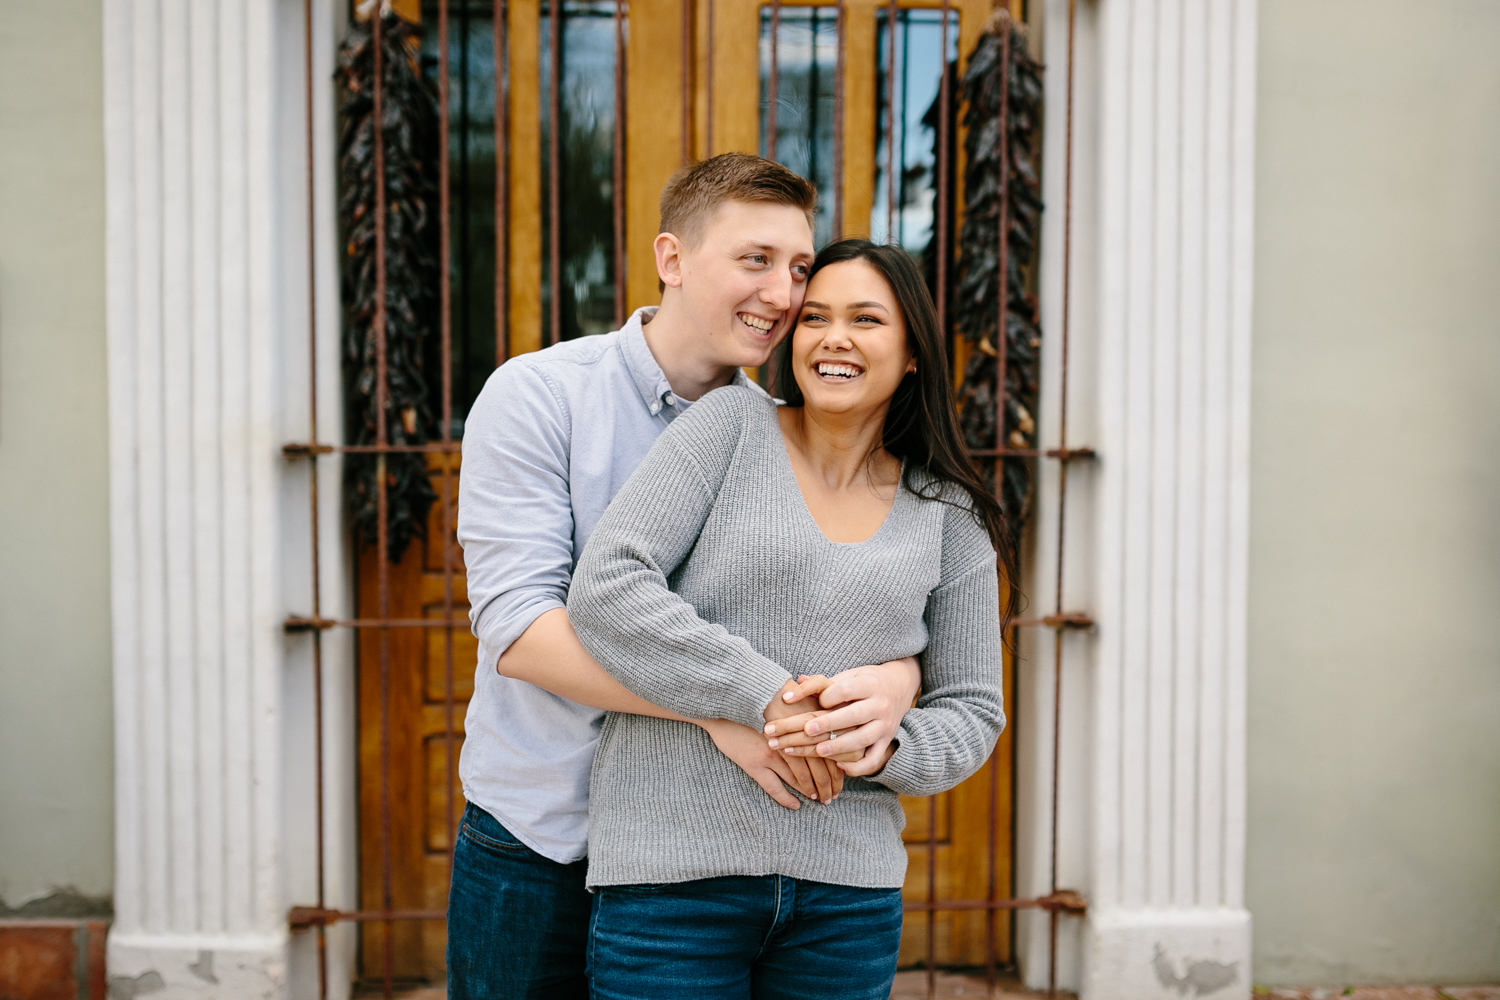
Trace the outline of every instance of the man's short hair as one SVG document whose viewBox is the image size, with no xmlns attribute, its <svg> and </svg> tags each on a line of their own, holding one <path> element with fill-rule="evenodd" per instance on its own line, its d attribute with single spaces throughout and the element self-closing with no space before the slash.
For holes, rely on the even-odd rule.
<svg viewBox="0 0 1500 1000">
<path fill-rule="evenodd" d="M 815 228 L 816 189 L 810 182 L 777 163 L 761 157 L 742 153 L 724 153 L 685 167 L 673 174 L 663 189 L 660 200 L 660 232 L 673 234 L 690 247 L 698 244 L 718 207 L 726 201 L 779 204 L 797 207 L 806 214 L 810 228 Z"/>
</svg>

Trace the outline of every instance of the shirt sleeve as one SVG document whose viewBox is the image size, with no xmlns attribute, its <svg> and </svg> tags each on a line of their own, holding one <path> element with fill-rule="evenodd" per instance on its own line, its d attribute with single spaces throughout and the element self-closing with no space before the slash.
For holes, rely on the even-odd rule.
<svg viewBox="0 0 1500 1000">
<path fill-rule="evenodd" d="M 595 660 L 637 696 L 690 718 L 724 718 L 761 730 L 764 709 L 791 676 L 783 667 L 758 653 L 748 641 L 700 618 L 692 606 L 669 589 L 668 579 L 692 549 L 712 509 L 732 457 L 744 420 L 722 419 L 751 398 L 712 398 L 737 391 L 722 389 L 698 402 L 666 431 L 613 501 L 596 527 L 581 558 L 568 599 L 568 610 L 576 633 Z"/>
<path fill-rule="evenodd" d="M 998 570 L 988 535 L 965 509 L 949 509 L 944 534 L 945 561 L 960 566 L 929 595 L 925 615 L 929 636 L 928 646 L 921 655 L 922 693 L 913 709 L 907 712 L 898 731 L 899 747 L 881 771 L 870 778 L 903 795 L 926 796 L 950 789 L 977 771 L 988 758 L 1005 724 L 1002 688 L 1002 644 L 999 619 Z"/>
<path fill-rule="evenodd" d="M 491 665 L 544 611 L 565 607 L 573 562 L 574 526 L 569 482 L 569 413 L 536 367 L 512 361 L 493 373 L 471 410 L 465 427 L 457 522 L 458 538 L 463 548 L 472 628 L 481 646 L 481 658 Z"/>
</svg>

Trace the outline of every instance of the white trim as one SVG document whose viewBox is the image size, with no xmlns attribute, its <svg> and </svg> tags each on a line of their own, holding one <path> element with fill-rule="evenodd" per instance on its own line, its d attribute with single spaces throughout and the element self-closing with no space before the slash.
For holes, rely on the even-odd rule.
<svg viewBox="0 0 1500 1000">
<path fill-rule="evenodd" d="M 306 472 L 281 458 L 282 443 L 306 436 L 305 379 L 284 379 L 283 365 L 302 374 L 306 356 L 306 202 L 303 186 L 285 181 L 305 174 L 302 12 L 276 0 L 105 0 L 106 273 L 110 403 L 111 535 L 116 755 L 116 917 L 108 945 L 111 976 L 160 976 L 169 996 L 280 992 L 311 975 L 310 952 L 287 935 L 287 907 L 316 901 L 311 865 L 289 865 L 288 852 L 313 849 L 296 836 L 312 812 L 311 733 L 287 729 L 287 707 L 309 702 L 306 646 L 282 635 L 289 595 L 302 604 L 308 570 Z M 333 202 L 332 83 L 316 92 L 318 123 L 320 353 L 325 431 L 338 429 L 338 291 Z M 329 747 L 330 906 L 352 906 L 352 745 Z M 347 614 L 346 558 L 338 523 L 338 465 L 325 461 L 324 613 Z M 331 735 L 352 741 L 348 643 L 333 641 L 327 671 Z M 335 5 L 317 0 L 318 81 L 330 80 Z M 333 934 L 331 984 L 346 985 L 352 934 Z M 215 983 L 200 958 L 216 954 Z M 299 503 L 283 502 L 293 480 Z"/>
<path fill-rule="evenodd" d="M 1248 500 L 1248 397 L 1254 148 L 1255 0 L 1101 0 L 1077 5 L 1072 329 L 1068 444 L 1097 448 L 1095 467 L 1070 473 L 1065 600 L 1068 608 L 1093 612 L 1096 634 L 1065 639 L 1059 886 L 1082 890 L 1091 907 L 1085 922 L 1063 921 L 1058 983 L 1090 1000 L 1198 995 L 1249 997 L 1250 918 L 1243 909 L 1246 547 Z M 1048 105 L 1044 194 L 1049 211 L 1042 261 L 1044 448 L 1058 444 L 1064 102 L 1068 0 L 1048 0 L 1044 16 Z M 1042 633 L 1028 644 L 1022 686 L 1020 892 L 1039 895 L 1049 889 L 1052 637 Z M 1034 577 L 1026 583 L 1035 603 L 1050 612 L 1056 560 L 1055 468 L 1042 467 Z M 1046 983 L 1046 916 L 1021 917 L 1018 954 L 1030 986 Z"/>
<path fill-rule="evenodd" d="M 107 963 L 111 996 L 149 995 L 155 1000 L 198 1000 L 205 997 L 255 998 L 262 1000 L 287 993 L 286 935 L 242 935 L 127 933 L 110 932 Z"/>
<path fill-rule="evenodd" d="M 1244 909 L 1191 908 L 1163 909 L 1110 910 L 1092 913 L 1086 923 L 1082 953 L 1085 997 L 1131 998 L 1202 996 L 1247 997 L 1251 994 L 1249 956 L 1250 916 Z"/>
</svg>

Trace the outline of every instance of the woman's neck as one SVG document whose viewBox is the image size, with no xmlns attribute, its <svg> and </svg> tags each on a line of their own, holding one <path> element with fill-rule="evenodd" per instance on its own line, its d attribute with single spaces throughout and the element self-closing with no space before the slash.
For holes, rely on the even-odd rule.
<svg viewBox="0 0 1500 1000">
<path fill-rule="evenodd" d="M 881 448 L 886 411 L 862 414 L 836 414 L 804 407 L 782 407 L 779 415 L 784 437 L 797 449 L 808 471 L 824 486 L 835 491 L 843 491 L 865 483 L 876 488 L 889 487 L 899 475 L 899 463 Z"/>
</svg>

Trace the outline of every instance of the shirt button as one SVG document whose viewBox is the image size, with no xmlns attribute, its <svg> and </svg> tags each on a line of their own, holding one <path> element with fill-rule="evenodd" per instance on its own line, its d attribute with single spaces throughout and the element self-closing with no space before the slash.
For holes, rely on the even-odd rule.
<svg viewBox="0 0 1500 1000">
<path fill-rule="evenodd" d="M 670 406 L 675 406 L 677 401 L 671 393 L 667 393 L 664 398 L 665 403 Z"/>
<path fill-rule="evenodd" d="M 653 402 L 650 408 L 650 412 L 654 415 L 657 414 L 660 409 L 660 403 Z"/>
</svg>

